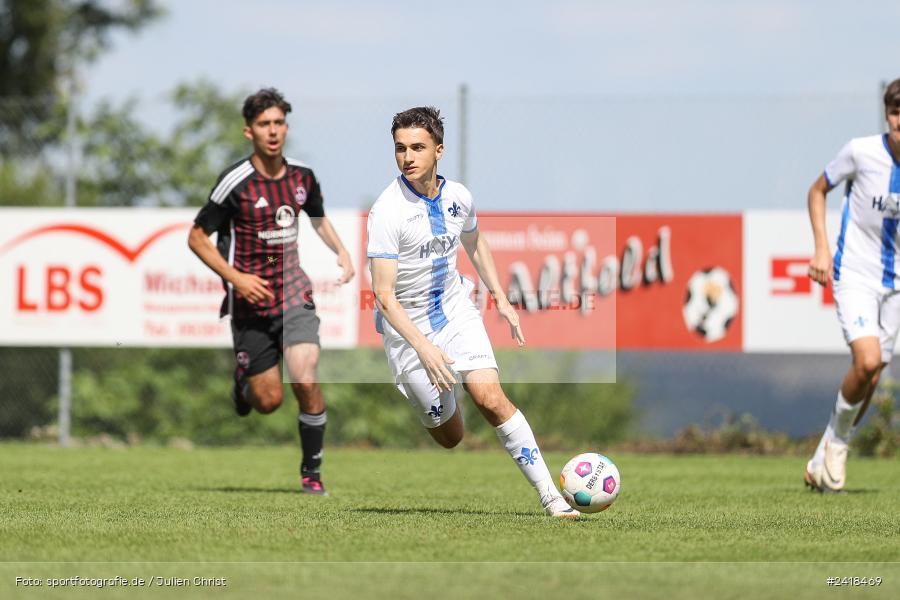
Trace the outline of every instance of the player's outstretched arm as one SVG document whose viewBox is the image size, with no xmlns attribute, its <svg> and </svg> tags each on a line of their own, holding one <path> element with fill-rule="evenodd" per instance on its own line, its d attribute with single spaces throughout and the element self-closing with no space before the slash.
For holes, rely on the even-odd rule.
<svg viewBox="0 0 900 600">
<path fill-rule="evenodd" d="M 189 233 L 188 244 L 190 248 L 208 267 L 233 286 L 236 292 L 253 304 L 266 300 L 274 300 L 274 295 L 270 289 L 267 281 L 252 274 L 242 273 L 230 265 L 222 256 L 212 243 L 207 234 L 200 226 L 195 224 Z"/>
<path fill-rule="evenodd" d="M 337 264 L 342 269 L 342 273 L 338 280 L 338 284 L 345 284 L 354 278 L 355 272 L 352 259 L 347 251 L 340 238 L 330 221 L 326 216 L 312 218 L 311 222 L 317 234 L 322 240 L 337 256 Z"/>
<path fill-rule="evenodd" d="M 462 233 L 460 238 L 461 242 L 480 277 L 484 282 L 495 301 L 499 312 L 509 323 L 512 338 L 521 346 L 525 346 L 525 340 L 517 313 L 509 301 L 500 283 L 492 254 L 485 238 L 479 235 L 477 227 L 474 231 Z"/>
<path fill-rule="evenodd" d="M 814 238 L 814 255 L 809 264 L 808 274 L 811 279 L 822 285 L 827 285 L 832 276 L 833 260 L 828 244 L 826 228 L 826 196 L 830 188 L 824 173 L 811 186 L 808 193 L 808 207 Z"/>
<path fill-rule="evenodd" d="M 397 260 L 388 258 L 371 258 L 370 263 L 376 304 L 383 316 L 394 329 L 404 337 L 417 352 L 431 382 L 440 390 L 450 391 L 455 381 L 455 377 L 446 365 L 454 363 L 446 354 L 428 340 L 415 325 L 397 299 L 395 293 L 395 287 L 397 275 Z"/>
</svg>

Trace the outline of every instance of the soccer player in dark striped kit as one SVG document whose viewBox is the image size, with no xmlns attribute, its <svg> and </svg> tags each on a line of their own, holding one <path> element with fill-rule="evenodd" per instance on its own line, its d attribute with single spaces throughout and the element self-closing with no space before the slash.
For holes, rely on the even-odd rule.
<svg viewBox="0 0 900 600">
<path fill-rule="evenodd" d="M 205 206 L 199 211 L 189 236 L 189 247 L 208 267 L 222 277 L 226 292 L 219 315 L 230 316 L 236 364 L 232 397 L 237 414 L 246 416 L 254 409 L 263 414 L 274 412 L 283 402 L 283 387 L 278 365 L 282 355 L 299 408 L 299 428 L 302 452 L 300 471 L 303 492 L 326 495 L 320 473 L 326 416 L 325 406 L 316 372 L 320 353 L 319 328 L 311 283 L 298 261 L 298 220 L 301 209 L 307 213 L 319 238 L 336 254 L 341 273 L 339 283 L 347 283 L 354 275 L 352 260 L 324 211 L 320 186 L 310 166 L 282 155 L 288 127 L 286 117 L 292 107 L 277 90 L 267 87 L 248 97 L 243 105 L 244 135 L 252 144 L 252 154 L 223 170 Z M 208 236 L 218 233 L 215 246 Z"/>
</svg>

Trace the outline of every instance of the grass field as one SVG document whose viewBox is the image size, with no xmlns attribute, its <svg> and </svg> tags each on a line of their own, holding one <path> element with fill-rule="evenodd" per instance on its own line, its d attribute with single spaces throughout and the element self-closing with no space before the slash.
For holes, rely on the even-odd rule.
<svg viewBox="0 0 900 600">
<path fill-rule="evenodd" d="M 573 522 L 547 519 L 509 457 L 500 452 L 351 450 L 329 449 L 324 471 L 331 498 L 309 497 L 297 493 L 297 451 L 292 448 L 236 448 L 185 450 L 151 448 L 66 450 L 38 445 L 2 444 L 0 452 L 0 597 L 94 597 L 101 592 L 81 584 L 49 590 L 47 577 L 192 577 L 227 578 L 228 587 L 108 587 L 101 591 L 104 598 L 181 593 L 193 596 L 289 595 L 293 597 L 493 597 L 602 596 L 675 598 L 680 597 L 898 597 L 900 593 L 900 471 L 898 461 L 851 459 L 847 493 L 825 496 L 808 492 L 801 486 L 803 459 L 770 457 L 613 455 L 622 473 L 622 494 L 609 511 Z M 879 586 L 826 586 L 826 577 L 882 577 Z M 16 577 L 41 577 L 42 589 L 16 584 Z M 549 453 L 547 462 L 555 473 L 569 456 Z"/>
</svg>

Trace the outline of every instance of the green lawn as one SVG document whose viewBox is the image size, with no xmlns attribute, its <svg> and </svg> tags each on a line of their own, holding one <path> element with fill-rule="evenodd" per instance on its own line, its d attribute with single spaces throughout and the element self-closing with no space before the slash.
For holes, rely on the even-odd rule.
<svg viewBox="0 0 900 600">
<path fill-rule="evenodd" d="M 328 449 L 324 471 L 331 498 L 308 497 L 297 493 L 297 451 L 292 448 L 229 448 L 186 451 L 160 448 L 66 450 L 38 445 L 2 444 L 0 454 L 0 597 L 54 596 L 45 578 L 56 577 L 226 577 L 229 587 L 141 588 L 146 595 L 173 594 L 244 597 L 252 593 L 306 597 L 481 597 L 476 588 L 497 597 L 606 597 L 609 593 L 637 597 L 698 597 L 698 589 L 723 597 L 894 597 L 900 594 L 900 470 L 898 461 L 850 459 L 847 494 L 825 496 L 808 492 L 802 486 L 803 459 L 735 456 L 612 456 L 622 473 L 622 493 L 609 511 L 573 522 L 544 518 L 535 497 L 508 456 L 500 452 L 350 450 Z M 825 586 L 828 577 L 882 577 L 879 587 Z M 98 590 L 80 584 L 56 590 L 58 597 L 98 595 Z M 104 588 L 103 597 L 136 597 L 137 588 Z M 16 584 L 16 577 L 38 577 L 45 581 L 41 589 Z M 550 468 L 557 472 L 569 456 L 548 453 Z"/>
</svg>

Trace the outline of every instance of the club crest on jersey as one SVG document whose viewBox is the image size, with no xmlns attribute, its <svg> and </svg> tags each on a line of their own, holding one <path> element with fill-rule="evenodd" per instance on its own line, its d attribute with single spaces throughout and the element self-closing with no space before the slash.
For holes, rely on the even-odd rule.
<svg viewBox="0 0 900 600">
<path fill-rule="evenodd" d="M 448 212 L 453 218 L 457 218 L 459 215 L 460 210 L 461 212 L 461 207 L 454 201 L 452 205 L 453 206 L 448 207 Z"/>
<path fill-rule="evenodd" d="M 307 197 L 307 192 L 305 188 L 301 185 L 296 187 L 295 196 L 294 196 L 296 201 L 299 205 L 303 205 L 306 201 Z"/>
<path fill-rule="evenodd" d="M 294 223 L 295 215 L 294 211 L 290 206 L 284 205 L 277 209 L 275 217 L 276 224 L 282 227 L 290 227 Z"/>
</svg>

